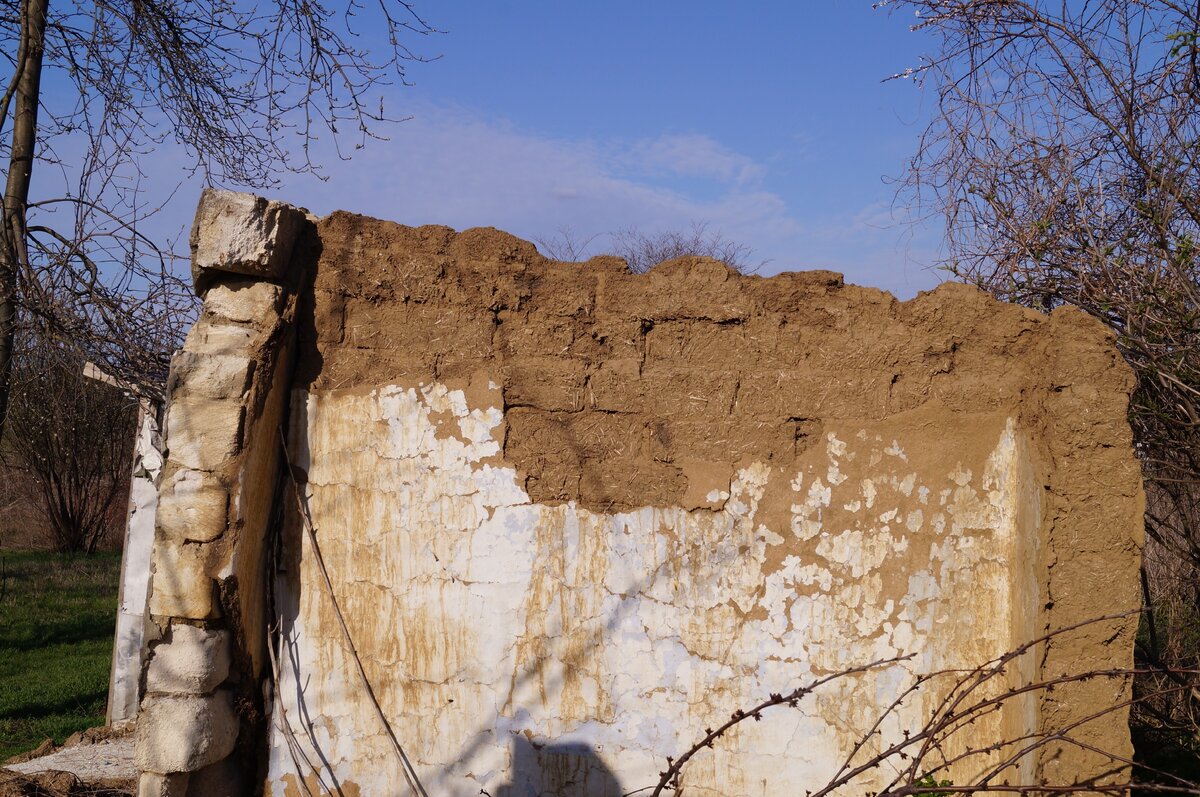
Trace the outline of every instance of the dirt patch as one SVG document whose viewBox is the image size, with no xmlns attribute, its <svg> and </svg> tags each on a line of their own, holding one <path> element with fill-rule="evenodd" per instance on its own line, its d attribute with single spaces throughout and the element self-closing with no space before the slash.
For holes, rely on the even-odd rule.
<svg viewBox="0 0 1200 797">
<path fill-rule="evenodd" d="M 132 722 L 118 725 L 93 728 L 71 735 L 61 747 L 57 747 L 48 739 L 34 751 L 8 759 L 0 773 L 0 797 L 15 795 L 124 795 L 135 793 L 137 773 L 133 760 L 134 740 Z"/>
<path fill-rule="evenodd" d="M 7 770 L 0 770 L 0 797 L 132 797 L 136 792 L 136 781 L 132 779 L 116 779 L 84 780 L 69 772 L 47 772 L 34 775 L 25 775 Z"/>
</svg>

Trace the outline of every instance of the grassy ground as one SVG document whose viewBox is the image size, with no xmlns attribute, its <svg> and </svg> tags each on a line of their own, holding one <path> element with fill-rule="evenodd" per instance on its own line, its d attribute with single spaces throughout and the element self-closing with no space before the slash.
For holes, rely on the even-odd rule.
<svg viewBox="0 0 1200 797">
<path fill-rule="evenodd" d="M 120 554 L 98 554 L 88 557 L 40 552 L 0 552 L 0 760 L 32 748 L 49 736 L 61 744 L 71 733 L 104 723 L 112 651 L 120 559 Z"/>
</svg>

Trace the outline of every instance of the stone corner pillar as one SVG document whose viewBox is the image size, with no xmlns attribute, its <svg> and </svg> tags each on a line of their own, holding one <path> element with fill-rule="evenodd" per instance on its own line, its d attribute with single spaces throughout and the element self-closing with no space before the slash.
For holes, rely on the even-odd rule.
<svg viewBox="0 0 1200 797">
<path fill-rule="evenodd" d="M 136 753 L 141 795 L 209 794 L 218 782 L 223 793 L 249 792 L 254 762 L 248 759 L 263 736 L 262 684 L 267 634 L 266 601 L 273 501 L 279 472 L 279 436 L 294 353 L 297 300 L 309 270 L 297 243 L 312 228 L 304 210 L 249 194 L 207 188 L 201 197 L 191 237 L 193 283 L 203 302 L 201 314 L 172 360 L 166 412 L 164 461 L 153 545 L 148 611 L 160 637 L 148 650 L 138 722 Z"/>
</svg>

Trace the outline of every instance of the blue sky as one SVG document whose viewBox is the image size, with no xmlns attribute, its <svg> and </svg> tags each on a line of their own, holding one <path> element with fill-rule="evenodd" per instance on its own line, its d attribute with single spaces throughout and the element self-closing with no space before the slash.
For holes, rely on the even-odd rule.
<svg viewBox="0 0 1200 797">
<path fill-rule="evenodd" d="M 869 0 L 797 0 L 778 2 L 453 0 L 417 0 L 417 10 L 442 33 L 412 40 L 411 47 L 438 60 L 408 67 L 411 86 L 388 89 L 386 110 L 412 119 L 386 130 L 387 141 L 372 141 L 347 164 L 325 155 L 327 181 L 288 175 L 272 194 L 322 214 L 341 208 L 411 224 L 500 227 L 525 238 L 549 238 L 564 226 L 602 251 L 605 233 L 634 225 L 648 232 L 700 223 L 754 249 L 754 259 L 770 261 L 761 273 L 812 268 L 842 270 L 848 281 L 886 288 L 904 299 L 941 281 L 928 267 L 937 254 L 940 224 L 912 229 L 884 178 L 901 174 L 927 118 L 930 99 L 909 82 L 882 79 L 918 62 L 927 41 L 908 30 L 910 19 L 872 9 Z M 160 224 L 180 229 L 188 223 L 199 185 L 185 184 Z M 162 154 L 162 169 L 169 172 L 170 155 Z"/>
</svg>

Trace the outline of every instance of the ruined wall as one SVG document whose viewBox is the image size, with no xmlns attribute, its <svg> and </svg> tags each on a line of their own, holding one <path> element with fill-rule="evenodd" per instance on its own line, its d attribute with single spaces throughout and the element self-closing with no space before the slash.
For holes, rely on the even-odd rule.
<svg viewBox="0 0 1200 797">
<path fill-rule="evenodd" d="M 290 387 L 285 474 L 260 537 L 228 535 L 254 554 L 232 584 L 228 564 L 214 576 L 221 603 L 241 606 L 238 624 L 212 616 L 186 620 L 229 631 L 250 657 L 239 679 L 271 680 L 262 663 L 263 617 L 282 621 L 264 757 L 267 793 L 406 794 L 389 727 L 430 795 L 617 795 L 654 784 L 664 762 L 733 710 L 803 682 L 878 659 L 913 654 L 901 663 L 836 680 L 801 704 L 745 725 L 697 758 L 684 777 L 690 795 L 791 794 L 822 785 L 914 673 L 975 666 L 1049 630 L 1135 607 L 1142 495 L 1124 412 L 1131 379 L 1100 325 L 1069 309 L 1046 316 L 993 301 L 971 288 L 949 285 L 905 303 L 823 272 L 745 278 L 712 261 L 682 258 L 635 277 L 615 258 L 568 264 L 544 260 L 531 245 L 494 230 L 413 229 L 340 213 L 304 223 L 290 271 L 295 297 L 295 366 L 254 389 L 266 395 Z M 1126 682 L 1096 679 L 1009 701 L 951 742 L 946 756 L 979 741 L 1061 727 L 1128 694 Z M 1135 621 L 1127 617 L 1086 625 L 1016 659 L 994 688 L 1130 662 Z M 1007 778 L 1072 782 L 1112 766 L 1076 745 L 1043 748 L 1004 773 Z M 860 756 L 919 727 L 946 691 L 938 686 L 913 695 Z M 1130 743 L 1119 714 L 1071 731 L 1089 745 L 1124 755 Z M 264 434 L 255 466 L 238 471 L 266 484 L 277 449 Z M 271 607 L 261 605 L 273 581 L 260 553 L 277 529 L 280 558 Z M 978 756 L 958 765 L 949 776 L 963 784 L 990 765 Z M 164 777 L 146 784 L 145 793 L 191 793 Z M 878 784 L 868 772 L 845 794 L 860 794 Z M 237 713 L 243 736 L 255 733 L 254 717 Z"/>
</svg>

